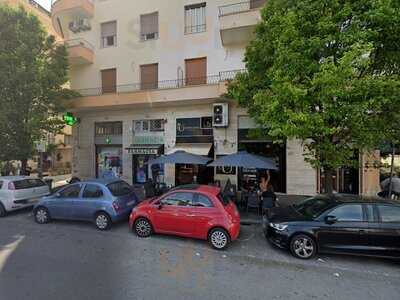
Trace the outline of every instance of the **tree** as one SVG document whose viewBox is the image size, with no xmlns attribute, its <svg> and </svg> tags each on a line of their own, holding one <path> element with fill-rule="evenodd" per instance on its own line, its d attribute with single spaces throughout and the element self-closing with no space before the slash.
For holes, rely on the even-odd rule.
<svg viewBox="0 0 400 300">
<path fill-rule="evenodd" d="M 34 143 L 42 139 L 49 133 L 58 133 L 63 127 L 63 123 L 58 116 L 63 110 L 62 101 L 76 95 L 62 86 L 67 82 L 68 62 L 66 48 L 61 44 L 57 44 L 53 36 L 48 36 L 37 17 L 26 12 L 23 8 L 15 9 L 0 5 L 0 146 L 0 161 L 21 160 L 23 172 L 26 167 L 26 162 L 34 154 Z"/>
<path fill-rule="evenodd" d="M 400 68 L 400 1 L 392 0 L 325 0 L 321 1 L 309 0 L 269 0 L 262 11 L 262 20 L 257 27 L 255 38 L 246 49 L 245 60 L 247 72 L 238 75 L 228 86 L 228 96 L 238 100 L 241 106 L 248 108 L 249 114 L 255 119 L 262 129 L 263 133 L 278 140 L 294 138 L 302 140 L 305 151 L 305 158 L 313 167 L 323 169 L 326 179 L 325 188 L 328 193 L 333 191 L 332 174 L 338 167 L 355 166 L 354 151 L 374 149 L 380 141 L 385 140 L 386 129 L 393 126 L 394 119 L 391 114 L 399 111 L 400 100 L 399 96 L 400 88 L 399 72 Z"/>
</svg>

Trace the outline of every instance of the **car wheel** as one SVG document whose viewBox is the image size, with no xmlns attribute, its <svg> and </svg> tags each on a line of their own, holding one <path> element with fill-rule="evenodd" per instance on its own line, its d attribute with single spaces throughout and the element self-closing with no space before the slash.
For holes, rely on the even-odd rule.
<svg viewBox="0 0 400 300">
<path fill-rule="evenodd" d="M 209 239 L 208 237 L 209 242 L 213 248 L 219 250 L 223 250 L 227 247 L 230 242 L 230 238 L 228 233 L 224 229 L 220 228 L 214 228 L 209 234 Z"/>
<path fill-rule="evenodd" d="M 111 226 L 111 219 L 108 214 L 104 212 L 101 212 L 97 214 L 95 218 L 95 224 L 98 229 L 103 231 L 108 230 Z"/>
<path fill-rule="evenodd" d="M 6 215 L 6 211 L 3 205 L 0 203 L 0 217 L 4 217 Z"/>
<path fill-rule="evenodd" d="M 302 259 L 309 259 L 313 257 L 317 252 L 317 247 L 315 241 L 310 237 L 306 235 L 300 234 L 295 236 L 294 236 L 291 241 L 290 246 L 291 253 L 296 257 Z"/>
<path fill-rule="evenodd" d="M 139 218 L 135 221 L 134 226 L 134 230 L 137 235 L 138 236 L 144 238 L 148 237 L 153 233 L 153 229 L 151 224 L 150 221 L 145 218 Z"/>
<path fill-rule="evenodd" d="M 35 211 L 34 215 L 35 221 L 39 224 L 45 224 L 49 222 L 50 222 L 50 215 L 48 210 L 44 207 L 38 207 Z"/>
</svg>

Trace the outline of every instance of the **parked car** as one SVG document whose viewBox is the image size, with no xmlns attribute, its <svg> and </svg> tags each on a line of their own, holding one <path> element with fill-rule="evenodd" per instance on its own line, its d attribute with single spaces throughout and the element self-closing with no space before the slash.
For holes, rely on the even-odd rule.
<svg viewBox="0 0 400 300">
<path fill-rule="evenodd" d="M 310 198 L 299 204 L 284 208 L 273 208 L 263 218 L 264 232 L 269 241 L 280 248 L 289 249 L 294 256 L 303 259 L 309 259 L 317 253 L 339 253 L 400 258 L 400 203 L 378 198 L 363 198 L 359 196 L 341 195 L 333 195 L 331 196 L 318 196 Z"/>
<path fill-rule="evenodd" d="M 128 219 L 130 213 L 133 207 L 138 204 L 138 200 L 132 187 L 127 183 L 118 179 L 111 179 L 109 180 L 93 180 L 80 182 L 68 185 L 50 196 L 42 198 L 34 208 L 34 217 L 37 223 L 44 224 L 54 219 L 93 221 L 97 228 L 101 230 L 106 230 L 110 228 L 112 223 Z"/>
<path fill-rule="evenodd" d="M 129 224 L 131 229 L 140 237 L 149 237 L 152 233 L 167 234 L 199 239 L 208 240 L 212 247 L 219 250 L 225 249 L 231 241 L 236 240 L 239 234 L 240 228 L 240 217 L 237 209 L 234 203 L 228 199 L 222 196 L 220 188 L 216 187 L 200 185 L 189 185 L 176 188 L 161 196 L 146 200 L 134 208 L 130 216 Z"/>
<path fill-rule="evenodd" d="M 38 202 L 40 198 L 49 194 L 49 188 L 47 184 L 42 180 L 37 178 L 33 178 L 21 176 L 5 176 L 0 178 L 0 217 L 5 216 L 7 212 L 16 210 L 31 206 Z"/>
</svg>

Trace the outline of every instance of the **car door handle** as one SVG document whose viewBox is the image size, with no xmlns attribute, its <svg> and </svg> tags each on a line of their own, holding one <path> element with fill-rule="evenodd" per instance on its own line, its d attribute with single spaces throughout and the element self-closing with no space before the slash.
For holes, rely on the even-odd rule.
<svg viewBox="0 0 400 300">
<path fill-rule="evenodd" d="M 193 217 L 197 215 L 194 214 L 187 214 L 187 217 Z"/>
</svg>

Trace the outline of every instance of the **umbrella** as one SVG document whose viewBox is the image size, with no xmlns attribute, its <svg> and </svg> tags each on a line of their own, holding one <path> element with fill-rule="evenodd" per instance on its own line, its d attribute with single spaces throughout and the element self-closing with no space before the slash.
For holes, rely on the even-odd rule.
<svg viewBox="0 0 400 300">
<path fill-rule="evenodd" d="M 238 167 L 258 169 L 278 170 L 276 163 L 272 159 L 266 158 L 262 156 L 251 154 L 246 151 L 240 151 L 240 152 L 222 157 L 216 160 L 207 166 L 216 167 L 221 167 L 225 166 Z"/>
<path fill-rule="evenodd" d="M 193 154 L 183 151 L 177 151 L 171 154 L 161 156 L 155 159 L 148 162 L 148 164 L 152 165 L 157 164 L 186 164 L 203 165 L 207 165 L 207 164 L 210 160 L 210 158 L 205 157 L 198 155 Z"/>
</svg>

